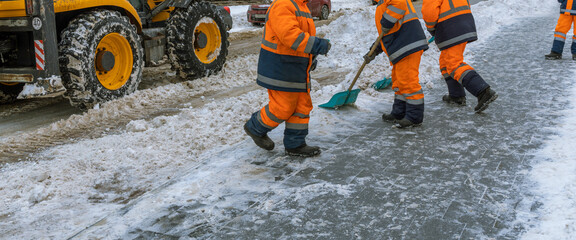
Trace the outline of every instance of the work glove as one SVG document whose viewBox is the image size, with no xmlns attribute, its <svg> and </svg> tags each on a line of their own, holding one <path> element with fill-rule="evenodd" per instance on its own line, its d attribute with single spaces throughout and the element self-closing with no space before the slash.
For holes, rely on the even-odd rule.
<svg viewBox="0 0 576 240">
<path fill-rule="evenodd" d="M 314 44 L 310 53 L 314 55 L 320 55 L 318 54 L 325 55 L 329 52 L 329 51 L 331 47 L 330 41 L 327 39 L 320 38 L 316 38 L 314 42 Z"/>
<path fill-rule="evenodd" d="M 374 60 L 376 56 L 377 56 L 383 52 L 382 48 L 379 42 L 374 42 L 373 44 L 377 44 L 377 46 L 373 53 L 370 56 L 371 47 L 368 53 L 363 56 L 365 57 L 363 57 L 367 64 Z M 370 45 L 372 46 L 374 45 Z"/>
</svg>

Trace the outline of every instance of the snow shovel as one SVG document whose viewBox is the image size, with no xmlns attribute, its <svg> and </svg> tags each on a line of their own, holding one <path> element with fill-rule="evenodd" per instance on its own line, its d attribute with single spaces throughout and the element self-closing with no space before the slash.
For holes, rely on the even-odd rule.
<svg viewBox="0 0 576 240">
<path fill-rule="evenodd" d="M 319 107 L 336 109 L 338 107 L 356 102 L 360 89 L 356 89 L 352 90 L 352 89 L 360 75 L 367 63 L 367 60 L 365 59 L 347 91 L 338 93 L 336 94 L 326 103 L 319 105 Z M 382 32 L 372 46 L 368 55 L 372 55 L 377 47 L 381 40 L 384 35 L 384 32 Z"/>
<path fill-rule="evenodd" d="M 391 85 L 392 81 L 391 77 L 385 77 L 385 78 L 371 85 L 375 90 L 380 90 L 385 88 Z M 434 42 L 434 36 L 428 40 L 428 44 L 430 44 L 433 40 Z"/>
</svg>

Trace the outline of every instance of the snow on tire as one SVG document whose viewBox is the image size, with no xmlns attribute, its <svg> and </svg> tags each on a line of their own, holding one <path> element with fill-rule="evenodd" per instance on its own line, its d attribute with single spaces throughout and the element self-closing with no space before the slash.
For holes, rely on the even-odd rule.
<svg viewBox="0 0 576 240">
<path fill-rule="evenodd" d="M 134 92 L 137 88 L 142 76 L 143 60 L 143 51 L 140 38 L 134 25 L 130 23 L 129 19 L 116 11 L 104 10 L 95 10 L 78 16 L 62 31 L 59 49 L 60 53 L 59 60 L 63 83 L 66 89 L 65 95 L 73 106 L 84 108 L 89 108 L 98 103 L 118 98 Z"/>
<path fill-rule="evenodd" d="M 174 68 L 182 78 L 189 79 L 194 79 L 210 75 L 219 72 L 225 63 L 229 45 L 228 36 L 225 25 L 215 5 L 203 1 L 193 3 L 187 8 L 180 8 L 176 9 L 172 12 L 167 24 L 168 55 Z"/>
</svg>

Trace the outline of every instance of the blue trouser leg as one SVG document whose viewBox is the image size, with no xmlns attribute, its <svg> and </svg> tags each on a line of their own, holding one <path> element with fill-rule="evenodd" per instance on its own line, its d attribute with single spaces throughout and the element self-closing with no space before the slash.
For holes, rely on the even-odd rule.
<svg viewBox="0 0 576 240">
<path fill-rule="evenodd" d="M 466 74 L 462 80 L 462 84 L 470 93 L 476 97 L 483 91 L 489 87 L 490 87 L 489 84 L 484 81 L 484 80 L 476 71 L 472 70 Z"/>
<path fill-rule="evenodd" d="M 285 129 L 283 142 L 286 149 L 291 149 L 299 147 L 304 144 L 306 143 L 305 139 L 308 134 L 308 129 L 297 130 L 295 129 Z"/>
<path fill-rule="evenodd" d="M 253 113 L 251 117 L 248 121 L 247 124 L 249 131 L 250 131 L 254 134 L 259 136 L 263 136 L 273 129 L 268 128 L 265 126 L 258 120 L 259 118 L 260 111 L 256 111 L 258 112 Z"/>
<path fill-rule="evenodd" d="M 405 118 L 416 124 L 421 123 L 423 122 L 424 112 L 424 103 L 420 104 L 414 104 L 406 103 L 406 114 Z"/>
<path fill-rule="evenodd" d="M 551 51 L 557 53 L 562 54 L 564 46 L 565 46 L 565 42 L 563 41 L 557 40 L 555 39 L 553 43 Z M 574 50 L 574 43 L 572 46 Z"/>
<path fill-rule="evenodd" d="M 448 89 L 449 96 L 454 97 L 462 97 L 466 96 L 466 94 L 463 86 L 457 81 L 451 77 L 450 77 L 445 78 L 445 79 Z"/>
<path fill-rule="evenodd" d="M 395 98 L 394 101 L 391 113 L 394 116 L 398 119 L 401 119 L 405 117 L 406 113 L 406 102 L 402 100 L 398 99 Z"/>
</svg>

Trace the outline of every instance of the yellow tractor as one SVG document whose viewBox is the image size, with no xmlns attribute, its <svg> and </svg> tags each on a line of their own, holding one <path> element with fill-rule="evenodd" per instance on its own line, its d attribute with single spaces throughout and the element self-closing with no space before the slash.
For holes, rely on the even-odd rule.
<svg viewBox="0 0 576 240">
<path fill-rule="evenodd" d="M 225 63 L 229 45 L 227 27 L 217 6 L 200 0 L 0 0 L 0 104 L 20 99 L 61 96 L 68 98 L 73 106 L 89 108 L 96 104 L 124 96 L 135 91 L 140 81 L 145 63 L 155 62 L 167 55 L 172 67 L 182 78 L 191 79 L 203 77 L 220 71 Z"/>
</svg>

